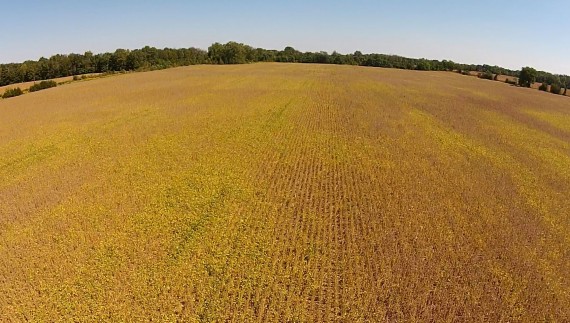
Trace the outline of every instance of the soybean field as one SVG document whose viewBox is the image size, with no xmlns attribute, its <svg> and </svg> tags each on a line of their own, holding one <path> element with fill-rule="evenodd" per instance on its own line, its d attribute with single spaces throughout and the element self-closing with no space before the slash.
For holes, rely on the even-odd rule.
<svg viewBox="0 0 570 323">
<path fill-rule="evenodd" d="M 341 322 L 570 321 L 570 98 L 447 72 L 429 72 L 350 66 L 272 63 L 196 66 L 128 74 L 73 83 L 0 101 L 0 321 Z"/>
</svg>

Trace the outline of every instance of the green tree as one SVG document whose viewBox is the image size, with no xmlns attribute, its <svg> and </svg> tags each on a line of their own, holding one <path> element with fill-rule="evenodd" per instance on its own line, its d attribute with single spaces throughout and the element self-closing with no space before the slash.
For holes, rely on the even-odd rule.
<svg viewBox="0 0 570 323">
<path fill-rule="evenodd" d="M 140 68 L 145 67 L 146 59 L 145 54 L 143 51 L 139 50 L 135 50 L 129 52 L 126 59 L 125 66 L 127 70 L 136 70 Z"/>
<path fill-rule="evenodd" d="M 279 61 L 284 62 L 298 62 L 301 55 L 301 53 L 290 46 L 286 46 L 279 56 Z"/>
<path fill-rule="evenodd" d="M 456 64 L 453 61 L 449 60 L 443 60 L 441 64 L 443 69 L 448 71 L 452 71 L 456 68 Z"/>
<path fill-rule="evenodd" d="M 485 71 L 484 73 L 479 74 L 479 77 L 483 79 L 493 80 L 493 73 L 489 71 Z"/>
<path fill-rule="evenodd" d="M 223 59 L 225 64 L 242 64 L 247 63 L 247 58 L 249 50 L 248 46 L 240 43 L 234 42 L 229 42 L 224 45 L 224 54 Z"/>
<path fill-rule="evenodd" d="M 243 44 L 231 41 L 225 44 L 215 43 L 211 45 L 208 49 L 208 56 L 211 63 L 216 64 L 242 64 L 248 62 L 248 57 L 252 58 L 254 52 L 252 48 Z"/>
<path fill-rule="evenodd" d="M 3 95 L 2 94 L 2 98 L 8 98 L 18 96 L 23 94 L 23 91 L 18 87 L 14 88 L 6 89 Z"/>
<path fill-rule="evenodd" d="M 333 51 L 330 58 L 330 62 L 333 64 L 341 65 L 345 64 L 346 60 L 344 55 L 342 55 L 335 51 Z"/>
<path fill-rule="evenodd" d="M 519 78 L 519 85 L 525 87 L 531 87 L 531 85 L 535 82 L 537 74 L 537 72 L 534 68 L 528 67 L 523 67 L 521 70 Z"/>
<path fill-rule="evenodd" d="M 539 90 L 542 91 L 548 91 L 548 86 L 546 82 L 544 82 L 540 85 Z"/>
<path fill-rule="evenodd" d="M 363 63 L 364 59 L 363 53 L 360 51 L 355 51 L 353 55 L 354 61 L 357 65 L 361 65 Z"/>
<path fill-rule="evenodd" d="M 57 84 L 55 81 L 51 80 L 46 80 L 48 81 L 41 81 L 40 83 L 36 83 L 29 88 L 29 92 L 34 92 L 57 86 Z M 75 78 L 77 76 L 74 76 L 74 80 Z"/>
<path fill-rule="evenodd" d="M 223 64 L 224 47 L 225 46 L 217 42 L 211 45 L 208 49 L 208 56 L 212 64 Z"/>
<path fill-rule="evenodd" d="M 124 49 L 117 49 L 111 56 L 109 62 L 109 68 L 114 71 L 118 71 L 125 70 L 129 51 L 128 51 Z"/>
<path fill-rule="evenodd" d="M 420 59 L 416 66 L 415 70 L 429 71 L 431 70 L 431 66 L 430 62 L 424 59 Z"/>
</svg>

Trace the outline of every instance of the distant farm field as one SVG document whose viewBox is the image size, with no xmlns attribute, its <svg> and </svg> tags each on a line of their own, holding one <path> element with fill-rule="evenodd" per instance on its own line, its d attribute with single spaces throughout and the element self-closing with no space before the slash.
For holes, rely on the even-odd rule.
<svg viewBox="0 0 570 323">
<path fill-rule="evenodd" d="M 425 72 L 345 66 L 264 63 L 233 66 L 194 66 L 79 82 L 0 101 L 0 321 L 233 321 L 248 322 L 521 321 L 525 322 L 570 321 L 570 98 L 447 72 Z"/>
<path fill-rule="evenodd" d="M 14 88 L 18 87 L 22 89 L 23 90 L 27 90 L 33 85 L 40 82 L 42 80 L 37 80 L 39 81 L 34 81 L 12 84 L 4 86 L 0 86 L 0 95 L 4 93 L 5 90 Z M 68 76 L 66 77 L 62 77 L 53 79 L 53 82 L 54 81 L 58 83 L 68 83 L 72 81 L 73 81 L 74 77 L 72 76 Z M 85 78 L 86 78 L 90 79 L 102 75 L 97 73 L 93 73 L 91 74 L 87 74 L 81 75 Z"/>
</svg>

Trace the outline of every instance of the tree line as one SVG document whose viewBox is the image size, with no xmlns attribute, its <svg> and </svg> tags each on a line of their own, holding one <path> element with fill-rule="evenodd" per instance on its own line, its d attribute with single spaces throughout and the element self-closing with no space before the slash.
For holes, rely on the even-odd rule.
<svg viewBox="0 0 570 323">
<path fill-rule="evenodd" d="M 565 75 L 555 75 L 535 70 L 534 68 L 528 67 L 524 67 L 519 74 L 519 85 L 525 87 L 530 87 L 534 82 L 538 82 L 542 83 L 539 88 L 539 90 L 544 91 L 549 91 L 554 94 L 558 94 L 567 95 L 567 89 L 570 85 L 570 78 Z M 564 91 L 561 93 L 562 89 Z"/>
<path fill-rule="evenodd" d="M 169 48 L 159 49 L 147 46 L 136 50 L 118 49 L 111 53 L 94 54 L 88 51 L 83 54 L 54 55 L 49 58 L 43 57 L 36 61 L 30 60 L 20 63 L 0 64 L 0 86 L 24 82 L 50 79 L 82 74 L 161 69 L 172 67 L 200 64 L 238 64 L 258 62 L 285 62 L 354 65 L 429 71 L 475 71 L 480 73 L 497 74 L 519 77 L 521 72 L 504 68 L 498 66 L 465 64 L 458 63 L 448 60 L 434 60 L 409 58 L 396 55 L 374 54 L 364 54 L 359 51 L 349 54 L 341 54 L 337 52 L 302 52 L 288 46 L 282 50 L 271 50 L 253 47 L 235 42 L 229 42 L 225 44 L 215 43 L 206 50 L 192 48 L 173 49 Z M 568 87 L 570 83 L 570 77 L 563 75 L 558 75 L 540 71 L 536 71 L 534 77 L 536 81 L 551 84 L 559 84 L 563 87 Z"/>
<path fill-rule="evenodd" d="M 83 54 L 55 55 L 48 58 L 43 57 L 36 61 L 29 60 L 22 63 L 0 64 L 0 86 L 24 82 L 57 78 L 83 74 L 143 70 L 150 70 L 197 64 L 204 64 L 208 62 L 208 52 L 197 48 L 177 49 L 166 48 L 162 49 L 147 46 L 141 49 L 132 50 L 118 49 L 112 53 L 94 54 L 88 51 Z"/>
</svg>

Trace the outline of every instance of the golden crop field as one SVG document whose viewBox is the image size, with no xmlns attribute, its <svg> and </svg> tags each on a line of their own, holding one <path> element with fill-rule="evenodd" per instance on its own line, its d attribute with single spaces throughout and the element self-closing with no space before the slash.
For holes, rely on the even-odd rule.
<svg viewBox="0 0 570 323">
<path fill-rule="evenodd" d="M 265 63 L 229 66 L 194 66 L 79 82 L 0 101 L 0 321 L 54 321 L 331 322 L 460 321 L 517 322 L 570 321 L 570 100 L 565 97 L 447 72 L 426 72 L 346 66 Z"/>
</svg>

